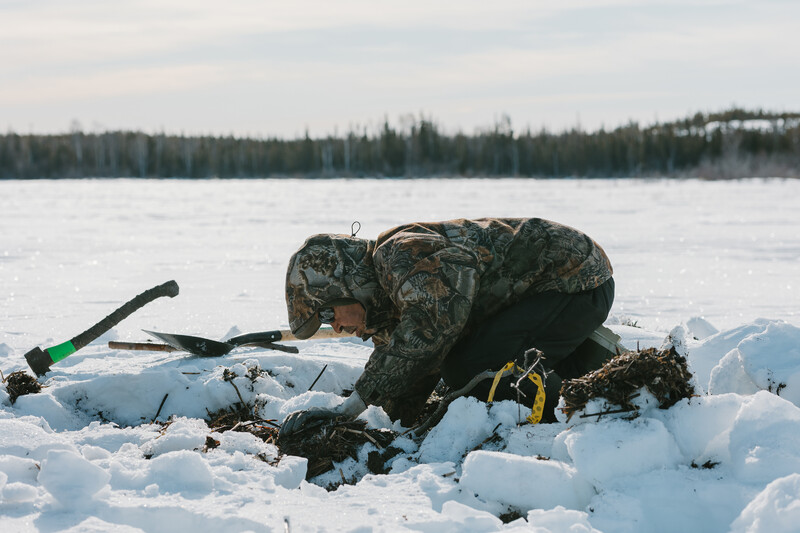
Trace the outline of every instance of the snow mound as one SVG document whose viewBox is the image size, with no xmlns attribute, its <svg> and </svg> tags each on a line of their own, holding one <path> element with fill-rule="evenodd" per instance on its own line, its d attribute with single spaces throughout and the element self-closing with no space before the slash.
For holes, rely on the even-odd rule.
<svg viewBox="0 0 800 533">
<path fill-rule="evenodd" d="M 720 332 L 719 330 L 702 317 L 692 317 L 685 322 L 684 325 L 687 335 L 696 340 L 703 340 Z"/>
<path fill-rule="evenodd" d="M 81 503 L 90 498 L 110 482 L 111 476 L 106 470 L 94 464 L 73 451 L 63 450 L 50 450 L 42 464 L 38 480 L 41 484 L 53 497 L 66 506 L 73 506 Z"/>
<path fill-rule="evenodd" d="M 442 421 L 430 431 L 420 447 L 419 458 L 420 462 L 457 462 L 470 450 L 491 434 L 492 428 L 486 404 L 473 398 L 463 397 L 457 399 L 451 403 Z"/>
<path fill-rule="evenodd" d="M 582 476 L 596 486 L 600 486 L 612 479 L 628 476 L 635 476 L 652 470 L 676 467 L 683 459 L 675 440 L 663 423 L 655 419 L 641 417 L 631 421 L 616 419 L 606 420 L 593 424 L 583 424 L 570 431 L 562 432 L 556 439 L 556 450 L 563 449 L 557 456 L 564 457 L 564 453 Z"/>
<path fill-rule="evenodd" d="M 796 473 L 791 475 L 777 479 L 766 486 L 746 507 L 732 525 L 731 533 L 749 533 L 758 532 L 781 533 L 796 533 L 800 518 L 800 506 L 797 495 L 800 494 L 800 474 Z"/>
<path fill-rule="evenodd" d="M 800 328 L 784 322 L 773 321 L 763 323 L 763 330 L 750 332 L 731 350 L 727 353 L 711 371 L 708 388 L 710 393 L 717 394 L 732 392 L 743 394 L 752 394 L 760 390 L 765 390 L 778 395 L 800 406 Z"/>
<path fill-rule="evenodd" d="M 690 348 L 688 352 L 689 366 L 695 376 L 697 386 L 704 392 L 708 392 L 710 379 L 712 371 L 720 362 L 723 357 L 732 350 L 744 339 L 751 334 L 764 332 L 771 321 L 763 319 L 759 319 L 753 322 L 720 332 L 695 343 L 690 343 Z"/>
<path fill-rule="evenodd" d="M 472 491 L 479 497 L 498 501 L 524 511 L 535 509 L 551 509 L 560 506 L 570 509 L 579 510 L 585 508 L 594 494 L 593 486 L 572 466 L 561 461 L 519 456 L 507 453 L 484 451 L 476 451 L 468 455 L 464 462 L 461 486 Z"/>
<path fill-rule="evenodd" d="M 211 492 L 214 484 L 213 474 L 206 459 L 199 454 L 186 450 L 179 450 L 165 453 L 153 459 L 149 465 L 150 482 L 158 485 L 159 490 L 165 492 L 188 494 L 193 497 Z"/>
</svg>

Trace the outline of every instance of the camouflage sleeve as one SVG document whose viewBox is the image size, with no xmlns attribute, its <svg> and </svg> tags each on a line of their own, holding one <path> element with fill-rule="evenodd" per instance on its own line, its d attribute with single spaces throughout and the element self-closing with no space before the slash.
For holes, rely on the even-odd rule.
<svg viewBox="0 0 800 533">
<path fill-rule="evenodd" d="M 400 319 L 387 344 L 376 347 L 366 364 L 364 372 L 355 385 L 359 395 L 369 403 L 381 405 L 390 398 L 396 398 L 412 388 L 416 381 L 438 372 L 442 361 L 466 325 L 478 287 L 477 259 L 474 254 L 438 235 L 412 236 L 396 235 L 376 250 L 375 265 L 379 276 L 393 302 L 400 311 Z"/>
</svg>

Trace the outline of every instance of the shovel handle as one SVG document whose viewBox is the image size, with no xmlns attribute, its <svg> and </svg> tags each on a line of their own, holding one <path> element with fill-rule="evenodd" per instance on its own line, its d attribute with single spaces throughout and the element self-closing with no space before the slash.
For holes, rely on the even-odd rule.
<svg viewBox="0 0 800 533">
<path fill-rule="evenodd" d="M 253 333 L 237 336 L 227 340 L 226 342 L 235 346 L 257 342 L 266 342 L 289 341 L 301 340 L 292 334 L 291 330 L 276 330 L 272 331 Z M 340 333 L 335 332 L 332 328 L 325 328 L 317 331 L 310 339 L 322 339 L 331 338 L 350 337 L 354 335 L 343 331 Z"/>
<path fill-rule="evenodd" d="M 108 341 L 108 348 L 114 349 L 136 351 L 159 351 L 170 352 L 177 351 L 177 349 L 166 344 L 162 344 L 143 342 L 145 343 L 113 341 Z"/>
<path fill-rule="evenodd" d="M 343 330 L 339 333 L 335 332 L 332 328 L 320 328 L 310 339 L 342 338 L 351 337 L 356 336 L 352 333 L 349 333 Z M 295 336 L 291 334 L 291 331 L 282 332 L 283 336 L 283 340 L 297 340 Z"/>
<path fill-rule="evenodd" d="M 331 328 L 321 328 L 307 340 L 317 339 L 340 338 L 351 337 L 355 335 L 342 330 L 341 334 L 336 332 Z M 291 330 L 279 330 L 273 333 L 278 333 L 280 336 L 280 340 L 287 341 L 292 341 L 301 340 L 292 334 Z"/>
</svg>

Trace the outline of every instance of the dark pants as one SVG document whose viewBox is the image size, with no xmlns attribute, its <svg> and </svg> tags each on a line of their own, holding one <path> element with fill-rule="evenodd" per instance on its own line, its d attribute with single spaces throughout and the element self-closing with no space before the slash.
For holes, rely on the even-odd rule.
<svg viewBox="0 0 800 533">
<path fill-rule="evenodd" d="M 510 361 L 517 361 L 522 367 L 525 352 L 533 347 L 544 353 L 543 367 L 551 371 L 545 384 L 546 400 L 543 421 L 553 421 L 562 380 L 578 377 L 598 368 L 612 355 L 586 338 L 606 320 L 614 298 L 614 284 L 613 277 L 595 289 L 576 294 L 567 294 L 551 291 L 531 296 L 491 317 L 453 347 L 443 363 L 441 375 L 447 385 L 454 389 L 462 388 L 476 375 L 487 370 L 499 370 Z M 531 407 L 536 394 L 536 386 L 529 379 L 521 389 L 525 396 L 520 396 L 510 385 L 512 378 L 507 376 L 499 383 L 493 400 L 513 399 Z M 483 400 L 488 398 L 491 380 L 484 380 L 468 394 Z"/>
</svg>

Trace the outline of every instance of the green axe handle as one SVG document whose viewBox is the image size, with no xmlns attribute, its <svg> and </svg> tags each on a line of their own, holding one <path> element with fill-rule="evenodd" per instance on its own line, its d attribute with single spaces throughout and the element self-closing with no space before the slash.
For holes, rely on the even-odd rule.
<svg viewBox="0 0 800 533">
<path fill-rule="evenodd" d="M 43 350 L 37 347 L 25 354 L 25 358 L 33 371 L 39 376 L 44 375 L 49 369 L 51 365 L 67 357 L 78 350 L 84 347 L 109 330 L 133 313 L 145 305 L 162 296 L 174 297 L 180 292 L 176 281 L 172 280 L 150 289 L 142 293 L 123 305 L 92 327 L 67 342 Z"/>
</svg>

